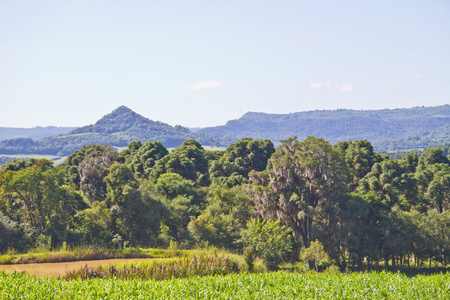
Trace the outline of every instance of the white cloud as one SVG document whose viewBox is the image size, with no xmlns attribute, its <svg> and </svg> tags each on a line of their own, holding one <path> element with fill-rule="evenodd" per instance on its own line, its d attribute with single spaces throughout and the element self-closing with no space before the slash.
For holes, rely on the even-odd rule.
<svg viewBox="0 0 450 300">
<path fill-rule="evenodd" d="M 311 81 L 309 85 L 311 88 L 315 89 L 319 89 L 323 87 L 324 85 L 324 83 L 322 82 L 315 81 Z"/>
<path fill-rule="evenodd" d="M 388 87 L 389 86 L 392 86 L 397 85 L 401 82 L 400 81 L 399 79 L 394 79 L 387 82 Z"/>
<path fill-rule="evenodd" d="M 422 76 L 414 72 L 412 72 L 411 75 L 412 79 L 415 80 L 419 80 L 423 78 Z"/>
<path fill-rule="evenodd" d="M 353 92 L 354 89 L 352 84 L 346 83 L 348 84 L 342 84 L 339 88 L 340 91 L 345 93 L 349 92 Z"/>
<path fill-rule="evenodd" d="M 338 90 L 342 92 L 353 92 L 354 89 L 352 84 L 348 83 L 344 84 L 337 84 L 332 81 L 328 80 L 329 81 L 322 81 L 324 82 L 318 81 L 311 81 L 308 86 L 314 89 L 333 89 Z"/>
<path fill-rule="evenodd" d="M 223 85 L 223 83 L 217 81 L 211 80 L 207 81 L 201 81 L 197 83 L 190 85 L 187 86 L 188 89 L 196 90 L 200 90 L 213 89 L 217 88 Z"/>
</svg>

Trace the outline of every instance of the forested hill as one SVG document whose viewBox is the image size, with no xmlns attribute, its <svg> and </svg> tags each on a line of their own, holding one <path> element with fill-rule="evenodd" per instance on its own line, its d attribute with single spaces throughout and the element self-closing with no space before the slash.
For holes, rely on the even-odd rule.
<svg viewBox="0 0 450 300">
<path fill-rule="evenodd" d="M 71 131 L 77 127 L 62 127 L 48 126 L 46 127 L 22 128 L 4 127 L 0 127 L 0 141 L 3 140 L 17 138 L 23 138 L 40 139 L 61 134 L 65 134 Z"/>
<path fill-rule="evenodd" d="M 79 128 L 73 130 L 69 133 L 37 140 L 26 138 L 19 138 L 0 141 L 0 154 L 25 154 L 29 153 L 42 154 L 55 154 L 64 156 L 69 154 L 85 145 L 99 144 L 115 146 L 126 146 L 133 141 L 140 141 L 143 143 L 149 141 L 159 141 L 166 147 L 178 147 L 185 139 L 195 139 L 206 146 L 223 146 L 227 144 L 221 139 L 201 134 L 193 133 L 187 128 L 178 125 L 173 126 L 160 122 L 150 120 L 136 113 L 125 106 L 121 106 L 111 113 L 106 115 L 94 124 Z"/>
<path fill-rule="evenodd" d="M 323 138 L 333 143 L 340 141 L 366 139 L 372 142 L 378 151 L 393 151 L 417 148 L 424 148 L 430 145 L 437 145 L 450 142 L 450 104 L 436 107 L 417 107 L 406 109 L 360 110 L 349 110 L 345 109 L 312 111 L 287 114 L 273 114 L 250 112 L 243 115 L 240 119 L 228 121 L 226 125 L 201 129 L 196 132 L 223 137 L 230 136 L 239 137 L 266 138 L 271 140 L 275 143 L 296 135 L 301 140 L 311 135 Z"/>
<path fill-rule="evenodd" d="M 110 134 L 114 133 L 121 132 L 130 136 L 138 136 L 147 138 L 150 133 L 150 135 L 173 134 L 179 134 L 180 132 L 189 133 L 189 129 L 182 127 L 178 125 L 174 127 L 162 122 L 150 120 L 135 112 L 125 106 L 120 106 L 109 114 L 106 115 L 99 120 L 94 124 L 78 128 L 73 130 L 69 134 L 104 133 Z"/>
</svg>

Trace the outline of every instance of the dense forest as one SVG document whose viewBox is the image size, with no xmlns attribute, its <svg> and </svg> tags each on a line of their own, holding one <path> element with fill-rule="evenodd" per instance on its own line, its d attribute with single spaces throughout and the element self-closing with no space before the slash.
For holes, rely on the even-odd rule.
<svg viewBox="0 0 450 300">
<path fill-rule="evenodd" d="M 356 268 L 361 269 L 381 264 L 419 266 L 450 263 L 450 214 L 448 210 L 450 193 L 450 161 L 441 148 L 429 148 L 419 156 L 410 152 L 397 161 L 376 153 L 369 141 L 341 142 L 333 146 L 322 138 L 308 137 L 303 142 L 291 137 L 276 148 L 270 140 L 241 139 L 222 151 L 205 151 L 200 143 L 194 140 L 187 140 L 170 152 L 159 142 L 131 142 L 126 149 L 119 153 L 110 146 L 98 145 L 85 146 L 71 154 L 64 163 L 54 167 L 51 161 L 32 159 L 7 161 L 0 170 L 0 252 L 10 249 L 21 251 L 36 247 L 53 248 L 62 245 L 96 245 L 105 247 L 150 246 L 166 247 L 173 242 L 186 249 L 201 245 L 212 245 L 238 252 L 246 251 L 262 258 L 274 269 L 281 262 L 295 258 L 306 249 L 323 247 L 331 261 L 342 268 Z"/>
<path fill-rule="evenodd" d="M 417 107 L 406 109 L 360 110 L 339 109 L 335 110 L 321 110 L 283 114 L 272 114 L 252 112 L 247 113 L 237 120 L 228 121 L 226 125 L 201 129 L 195 132 L 221 137 L 231 136 L 240 138 L 247 137 L 269 139 L 276 142 L 295 136 L 302 140 L 311 135 L 324 138 L 334 144 L 342 141 L 366 139 L 372 142 L 374 147 L 378 151 L 395 151 L 422 148 L 426 148 L 430 145 L 438 145 L 450 142 L 450 104 L 436 107 Z"/>
</svg>

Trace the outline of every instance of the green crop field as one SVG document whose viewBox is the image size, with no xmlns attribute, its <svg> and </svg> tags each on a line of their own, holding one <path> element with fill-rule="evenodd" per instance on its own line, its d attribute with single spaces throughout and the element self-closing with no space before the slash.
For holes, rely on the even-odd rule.
<svg viewBox="0 0 450 300">
<path fill-rule="evenodd" d="M 236 274 L 224 276 L 194 277 L 183 279 L 176 279 L 161 281 L 135 279 L 131 280 L 111 279 L 76 280 L 59 280 L 52 278 L 38 278 L 23 274 L 14 274 L 8 275 L 2 271 L 0 275 L 0 299 L 450 299 L 450 275 L 439 275 L 408 277 L 402 274 L 382 273 L 351 274 L 349 275 L 303 274 L 279 272 L 275 273 L 251 274 Z"/>
<path fill-rule="evenodd" d="M 62 156 L 47 154 L 49 155 L 43 154 L 0 154 L 0 157 L 3 156 L 9 157 L 13 159 L 21 159 L 34 158 L 39 159 L 43 158 L 46 159 L 51 160 L 53 161 L 55 166 L 59 164 L 64 162 L 67 157 L 68 156 Z"/>
</svg>

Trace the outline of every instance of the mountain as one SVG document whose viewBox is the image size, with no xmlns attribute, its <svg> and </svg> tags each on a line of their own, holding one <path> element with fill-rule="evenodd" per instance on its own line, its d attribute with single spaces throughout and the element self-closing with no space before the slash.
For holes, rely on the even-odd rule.
<svg viewBox="0 0 450 300">
<path fill-rule="evenodd" d="M 77 127 L 62 127 L 48 126 L 46 127 L 22 128 L 0 127 L 0 141 L 3 140 L 17 138 L 26 138 L 39 139 L 43 138 L 67 133 L 75 129 Z"/>
<path fill-rule="evenodd" d="M 202 134 L 193 133 L 187 128 L 178 125 L 173 126 L 160 122 L 148 119 L 136 113 L 130 109 L 124 106 L 120 106 L 112 112 L 104 116 L 94 124 L 78 128 L 71 131 L 69 133 L 37 140 L 22 138 L 0 141 L 0 154 L 24 154 L 28 153 L 53 154 L 64 156 L 69 154 L 85 145 L 96 144 L 101 144 L 121 147 L 125 147 L 132 141 L 140 141 L 143 143 L 147 141 L 161 141 L 165 147 L 178 147 L 184 140 L 192 138 L 197 140 L 204 145 L 217 146 L 221 146 L 225 143 L 220 139 Z"/>
<path fill-rule="evenodd" d="M 300 141 L 311 135 L 326 139 L 333 143 L 349 140 L 366 139 L 372 143 L 377 151 L 394 151 L 423 148 L 433 145 L 441 145 L 450 142 L 450 105 L 432 107 L 416 107 L 408 109 L 354 110 L 343 109 L 300 112 L 288 114 L 272 114 L 251 112 L 247 113 L 239 119 L 228 121 L 226 125 L 201 129 L 195 128 L 195 132 L 179 125 L 173 126 L 146 118 L 123 106 L 119 107 L 99 120 L 94 124 L 75 129 L 65 134 L 35 140 L 31 138 L 19 138 L 0 141 L 0 154 L 49 154 L 65 156 L 85 145 L 94 144 L 102 144 L 120 147 L 125 147 L 132 141 L 160 141 L 168 148 L 177 147 L 186 139 L 195 139 L 205 146 L 227 146 L 239 138 L 248 137 L 270 139 L 276 144 L 281 140 L 296 136 Z"/>
<path fill-rule="evenodd" d="M 112 112 L 104 116 L 94 124 L 75 129 L 67 134 L 67 136 L 78 136 L 93 137 L 108 141 L 118 146 L 125 146 L 132 141 L 138 141 L 157 140 L 166 144 L 170 147 L 174 144 L 178 144 L 190 137 L 191 133 L 189 129 L 178 125 L 173 127 L 165 123 L 157 121 L 153 121 L 138 114 L 124 106 L 120 106 Z"/>
<path fill-rule="evenodd" d="M 311 135 L 323 138 L 333 143 L 349 140 L 366 139 L 372 142 L 377 151 L 393 151 L 426 147 L 430 145 L 436 145 L 450 142 L 450 105 L 432 107 L 417 107 L 406 109 L 360 110 L 341 109 L 337 110 L 322 110 L 302 112 L 287 114 L 273 114 L 250 112 L 243 115 L 240 119 L 228 121 L 226 125 L 206 128 L 196 131 L 200 133 L 222 137 L 232 136 L 240 138 L 244 137 L 263 138 L 271 139 L 275 143 L 296 135 L 300 141 Z"/>
</svg>

